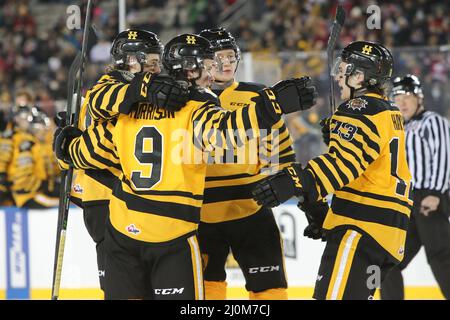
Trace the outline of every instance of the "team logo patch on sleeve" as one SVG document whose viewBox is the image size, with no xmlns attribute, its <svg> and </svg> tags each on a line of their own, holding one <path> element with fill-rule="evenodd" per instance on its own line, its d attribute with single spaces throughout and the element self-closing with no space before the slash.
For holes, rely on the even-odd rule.
<svg viewBox="0 0 450 320">
<path fill-rule="evenodd" d="M 82 194 L 83 192 L 83 188 L 80 186 L 82 185 L 76 184 L 73 186 L 73 190 L 75 193 Z"/>
<path fill-rule="evenodd" d="M 139 234 L 141 231 L 133 224 L 131 224 L 126 227 L 126 231 L 129 233 L 131 233 L 135 235 Z"/>
<path fill-rule="evenodd" d="M 356 98 L 351 100 L 347 103 L 347 107 L 353 110 L 357 110 L 359 111 L 366 107 L 368 103 L 367 101 L 361 98 Z"/>
</svg>

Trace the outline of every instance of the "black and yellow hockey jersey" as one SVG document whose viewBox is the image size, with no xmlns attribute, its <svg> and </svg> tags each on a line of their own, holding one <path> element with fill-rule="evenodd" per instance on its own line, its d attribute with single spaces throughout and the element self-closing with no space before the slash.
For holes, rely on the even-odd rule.
<svg viewBox="0 0 450 320">
<path fill-rule="evenodd" d="M 88 105 L 88 111 L 93 121 L 116 118 L 119 114 L 128 114 L 134 104 L 146 100 L 147 92 L 146 86 L 150 79 L 151 73 L 129 74 L 128 76 L 122 71 L 115 70 L 101 77 L 97 83 L 86 93 L 86 102 Z"/>
<path fill-rule="evenodd" d="M 405 239 L 412 205 L 411 188 L 411 175 L 408 168 L 405 151 L 405 137 L 402 117 L 397 107 L 392 103 L 375 94 L 369 93 L 341 104 L 331 118 L 331 132 L 328 152 L 308 162 L 306 169 L 313 175 L 319 199 L 334 192 L 331 206 L 324 223 L 323 228 L 328 229 L 355 227 L 369 235 L 397 260 L 401 261 L 403 257 Z"/>
<path fill-rule="evenodd" d="M 201 222 L 212 223 L 234 220 L 249 216 L 257 212 L 262 207 L 253 200 L 251 192 L 257 182 L 264 178 L 269 174 L 279 170 L 295 161 L 295 153 L 292 147 L 293 142 L 285 125 L 284 120 L 280 119 L 263 138 L 251 142 L 238 148 L 227 150 L 215 150 L 211 157 L 212 164 L 207 166 L 207 172 L 203 205 L 201 211 Z M 218 95 L 222 108 L 233 111 L 246 106 L 255 106 L 253 98 L 258 96 L 258 91 L 265 87 L 260 84 L 245 82 L 234 82 L 223 90 L 212 90 Z"/>
<path fill-rule="evenodd" d="M 13 146 L 11 159 L 7 169 L 7 178 L 9 182 L 11 193 L 16 206 L 21 207 L 29 201 L 33 200 L 37 197 L 44 202 L 41 205 L 50 207 L 57 204 L 41 193 L 42 184 L 46 181 L 47 175 L 45 165 L 42 156 L 42 149 L 39 142 L 34 136 L 26 132 L 15 129 L 12 138 L 12 146 Z"/>
<path fill-rule="evenodd" d="M 171 112 L 154 107 L 147 103 L 141 103 L 128 115 L 121 115 L 116 119 L 106 122 L 104 127 L 94 126 L 85 131 L 81 137 L 73 140 L 68 148 L 75 167 L 85 169 L 98 169 L 113 168 L 123 171 L 119 183 L 115 183 L 110 203 L 110 221 L 118 231 L 134 239 L 152 243 L 159 243 L 171 240 L 196 231 L 199 222 L 205 184 L 206 164 L 204 150 L 210 151 L 212 147 L 225 148 L 228 140 L 234 145 L 243 144 L 251 138 L 246 130 L 253 129 L 253 137 L 258 138 L 260 128 L 269 128 L 280 119 L 280 110 L 268 104 L 253 105 L 230 112 L 220 108 L 209 94 L 193 91 L 190 101 L 180 111 Z M 241 125 L 236 138 L 233 134 L 227 138 L 230 129 L 238 129 L 237 124 Z M 267 89 L 269 99 L 273 102 L 273 93 Z"/>
<path fill-rule="evenodd" d="M 123 77 L 119 71 L 114 71 L 109 74 L 102 76 L 96 84 L 87 92 L 80 110 L 78 128 L 83 131 L 90 126 L 100 126 L 97 128 L 101 135 L 106 134 L 102 127 L 106 127 L 105 119 L 111 119 L 118 116 L 120 112 L 128 112 L 133 104 L 140 99 L 136 93 L 140 88 L 140 82 L 131 82 Z M 71 194 L 71 200 L 80 207 L 105 204 L 109 202 L 114 182 L 114 175 L 120 175 L 120 168 L 111 167 L 104 170 L 74 170 Z M 136 80 L 143 81 L 138 76 Z"/>
<path fill-rule="evenodd" d="M 79 170 L 75 169 L 73 175 L 71 193 L 71 201 L 80 207 L 96 205 L 107 204 L 111 196 L 113 181 L 112 173 L 108 170 Z M 87 129 L 90 126 L 100 125 L 96 122 L 92 122 L 88 112 L 87 98 L 85 99 L 80 109 L 80 113 L 78 125 L 78 128 L 83 131 Z M 89 91 L 86 96 L 89 97 Z"/>
<path fill-rule="evenodd" d="M 36 172 L 38 172 L 38 176 L 42 181 L 39 193 L 35 197 L 35 201 L 36 201 L 46 207 L 57 206 L 59 201 L 60 177 L 60 172 L 54 152 L 53 154 L 52 144 L 53 134 L 48 128 L 43 134 L 43 139 L 36 140 L 36 146 L 37 154 L 35 160 Z"/>
<path fill-rule="evenodd" d="M 12 159 L 13 151 L 13 139 L 12 141 L 13 133 L 13 127 L 12 122 L 8 122 L 5 127 L 3 132 L 0 133 L 0 205 L 11 205 L 9 187 L 9 183 L 7 177 L 8 167 Z"/>
</svg>

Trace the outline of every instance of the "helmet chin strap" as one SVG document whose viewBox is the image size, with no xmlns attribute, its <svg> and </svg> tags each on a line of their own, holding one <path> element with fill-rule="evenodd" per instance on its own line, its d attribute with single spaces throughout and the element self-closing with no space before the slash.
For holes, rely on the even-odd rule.
<svg viewBox="0 0 450 320">
<path fill-rule="evenodd" d="M 141 69 L 139 73 L 143 73 L 144 72 L 144 68 L 145 64 L 141 62 L 139 62 Z"/>
<path fill-rule="evenodd" d="M 351 75 L 346 75 L 345 78 L 345 85 L 350 88 L 350 98 L 348 99 L 352 99 L 355 98 L 355 94 L 362 94 L 366 92 L 367 90 L 367 88 L 366 87 L 362 87 L 357 89 L 356 88 L 351 86 L 348 82 Z"/>
<path fill-rule="evenodd" d="M 199 85 L 195 82 L 198 80 L 202 77 L 203 70 L 202 68 L 198 68 L 199 72 L 199 76 L 198 76 L 194 78 L 188 79 L 188 81 L 194 89 L 195 88 L 199 88 Z"/>
</svg>

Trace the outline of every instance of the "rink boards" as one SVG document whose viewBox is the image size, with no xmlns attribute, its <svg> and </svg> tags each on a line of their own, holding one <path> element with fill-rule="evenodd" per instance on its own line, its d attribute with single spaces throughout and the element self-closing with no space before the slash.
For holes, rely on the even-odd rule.
<svg viewBox="0 0 450 320">
<path fill-rule="evenodd" d="M 0 299 L 49 299 L 52 279 L 56 233 L 57 209 L 39 210 L 26 210 L 14 208 L 0 208 L 0 241 Z M 275 209 L 275 215 L 283 237 L 289 287 L 289 298 L 294 299 L 307 299 L 311 297 L 323 249 L 324 243 L 303 237 L 303 230 L 306 225 L 306 220 L 302 212 L 293 204 L 286 204 Z M 85 229 L 81 210 L 74 207 L 70 210 L 67 234 L 61 288 L 61 299 L 95 299 L 102 298 L 102 294 L 98 287 L 98 280 L 96 267 L 95 246 Z M 442 296 L 431 272 L 422 249 L 404 272 L 406 290 L 406 297 L 412 299 L 440 299 Z M 238 299 L 246 299 L 248 296 L 244 288 L 245 281 L 240 270 L 231 259 L 228 264 L 227 273 L 227 281 L 229 285 L 228 297 Z"/>
</svg>

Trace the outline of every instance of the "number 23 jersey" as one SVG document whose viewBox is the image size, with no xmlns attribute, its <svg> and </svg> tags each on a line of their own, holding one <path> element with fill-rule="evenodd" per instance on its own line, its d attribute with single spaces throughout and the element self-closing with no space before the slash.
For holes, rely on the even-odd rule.
<svg viewBox="0 0 450 320">
<path fill-rule="evenodd" d="M 378 95 L 370 93 L 342 103 L 331 118 L 329 152 L 312 160 L 308 164 L 307 168 L 315 177 L 317 190 L 321 198 L 334 192 L 332 203 L 323 226 L 327 230 L 354 226 L 372 237 L 397 260 L 402 261 L 405 241 L 412 205 L 411 186 L 411 175 L 406 161 L 405 138 L 402 116 L 396 106 Z"/>
</svg>

